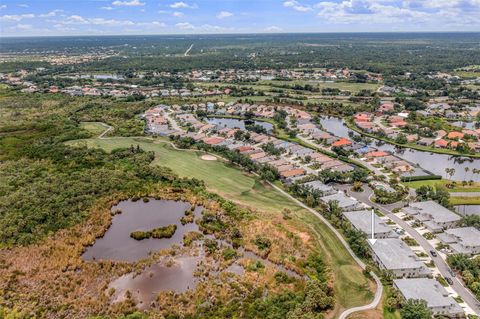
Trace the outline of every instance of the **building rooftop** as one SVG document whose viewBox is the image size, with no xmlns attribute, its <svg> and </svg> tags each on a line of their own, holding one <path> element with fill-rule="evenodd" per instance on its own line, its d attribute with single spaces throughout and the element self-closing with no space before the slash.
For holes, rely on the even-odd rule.
<svg viewBox="0 0 480 319">
<path fill-rule="evenodd" d="M 322 197 L 321 200 L 326 203 L 330 202 L 331 201 L 337 201 L 340 208 L 348 207 L 354 205 L 359 204 L 357 203 L 359 202 L 352 198 L 347 196 L 342 192 L 339 192 L 335 194 Z"/>
<path fill-rule="evenodd" d="M 333 187 L 330 186 L 322 183 L 323 182 L 317 181 L 313 181 L 305 183 L 302 185 L 305 186 L 314 190 L 317 190 L 323 192 L 329 192 L 333 190 Z"/>
<path fill-rule="evenodd" d="M 397 269 L 412 269 L 425 268 L 424 263 L 417 259 L 417 257 L 413 251 L 401 240 L 396 238 L 389 238 L 387 239 L 378 239 L 375 244 L 371 245 L 373 251 L 378 258 L 386 269 L 394 270 Z"/>
<path fill-rule="evenodd" d="M 447 234 L 453 236 L 457 238 L 459 243 L 461 243 L 463 246 L 476 247 L 480 246 L 480 231 L 473 227 L 461 227 L 463 228 L 459 228 L 449 229 L 444 232 Z"/>
<path fill-rule="evenodd" d="M 437 308 L 446 307 L 450 313 L 462 313 L 463 311 L 459 305 L 453 298 L 448 296 L 447 290 L 438 282 L 434 279 L 424 278 L 414 278 L 412 279 L 397 279 L 393 281 L 395 285 L 401 292 L 405 299 L 421 299 L 426 301 L 429 308 Z"/>
<path fill-rule="evenodd" d="M 367 210 L 362 211 L 344 212 L 343 214 L 348 221 L 357 229 L 362 231 L 370 236 L 372 232 L 371 218 L 372 212 Z M 387 226 L 383 220 L 374 213 L 374 220 L 375 234 L 382 233 L 391 233 L 392 237 L 396 234 L 393 231 L 389 226 Z"/>
<path fill-rule="evenodd" d="M 415 209 L 419 211 L 419 213 L 426 214 L 430 215 L 435 222 L 438 223 L 447 222 L 458 221 L 462 218 L 460 216 L 444 207 L 437 203 L 433 201 L 425 201 L 423 202 L 410 203 L 410 207 Z"/>
</svg>

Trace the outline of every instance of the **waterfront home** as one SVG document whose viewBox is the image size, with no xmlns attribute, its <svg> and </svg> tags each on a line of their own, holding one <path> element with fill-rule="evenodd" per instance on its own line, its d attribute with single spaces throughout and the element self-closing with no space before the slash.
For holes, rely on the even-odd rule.
<svg viewBox="0 0 480 319">
<path fill-rule="evenodd" d="M 345 138 L 341 138 L 330 145 L 333 147 L 343 147 L 349 145 L 353 144 L 352 143 L 351 141 Z"/>
<path fill-rule="evenodd" d="M 396 238 L 387 238 L 383 239 L 378 239 L 374 244 L 370 244 L 372 251 L 372 257 L 374 261 L 380 268 L 392 272 L 395 278 L 401 278 L 408 277 L 406 278 L 426 277 L 431 274 L 425 265 L 411 249 L 408 245 L 401 240 Z"/>
<path fill-rule="evenodd" d="M 316 131 L 317 129 L 316 125 L 312 123 L 306 123 L 308 124 L 297 125 L 297 129 L 304 133 L 312 133 Z"/>
<path fill-rule="evenodd" d="M 371 238 L 372 232 L 372 212 L 369 210 L 363 210 L 361 211 L 351 211 L 342 213 L 345 219 L 349 221 L 354 229 L 361 231 L 366 234 L 368 238 Z M 385 221 L 373 213 L 374 219 L 374 225 L 375 237 L 376 239 L 393 238 L 398 236 L 393 230 L 393 229 L 386 224 Z"/>
<path fill-rule="evenodd" d="M 435 316 L 446 316 L 452 318 L 461 318 L 465 317 L 463 310 L 457 302 L 450 296 L 448 291 L 435 279 L 423 278 L 416 278 L 412 279 L 397 279 L 393 281 L 393 285 L 401 294 L 405 300 L 413 299 L 416 300 L 420 299 L 426 301 L 427 306 Z"/>
<path fill-rule="evenodd" d="M 384 151 L 373 151 L 365 154 L 365 158 L 366 157 L 368 161 L 376 161 L 376 159 L 383 157 L 389 156 L 390 154 Z"/>
<path fill-rule="evenodd" d="M 460 228 L 447 229 L 444 233 L 438 235 L 437 238 L 441 240 L 444 244 L 449 245 L 450 249 L 455 253 L 460 253 L 470 255 L 480 254 L 480 231 L 473 227 L 464 227 Z"/>
<path fill-rule="evenodd" d="M 432 232 L 440 232 L 447 229 L 456 227 L 461 218 L 460 216 L 435 202 L 430 200 L 429 201 L 410 203 L 409 206 L 403 208 L 402 212 L 406 214 L 414 217 L 417 221 L 421 222 Z"/>
</svg>

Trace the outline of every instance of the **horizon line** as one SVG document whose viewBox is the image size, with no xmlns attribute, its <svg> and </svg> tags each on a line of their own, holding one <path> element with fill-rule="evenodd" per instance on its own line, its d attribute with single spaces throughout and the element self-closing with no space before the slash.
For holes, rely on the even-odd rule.
<svg viewBox="0 0 480 319">
<path fill-rule="evenodd" d="M 64 37 L 106 37 L 111 36 L 115 37 L 126 36 L 199 36 L 228 35 L 283 35 L 306 34 L 427 34 L 435 33 L 439 34 L 446 33 L 473 33 L 471 34 L 480 33 L 480 31 L 450 31 L 327 31 L 323 32 L 319 31 L 307 31 L 303 32 L 299 31 L 271 32 L 263 31 L 259 32 L 219 33 L 161 33 L 139 34 L 102 34 L 92 35 L 86 34 L 64 35 L 0 35 L 0 43 L 2 38 L 50 38 L 55 37 L 59 38 Z"/>
</svg>

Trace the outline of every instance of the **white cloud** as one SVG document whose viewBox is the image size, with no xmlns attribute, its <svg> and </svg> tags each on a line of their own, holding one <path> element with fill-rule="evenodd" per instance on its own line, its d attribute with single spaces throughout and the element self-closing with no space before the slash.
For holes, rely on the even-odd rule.
<svg viewBox="0 0 480 319">
<path fill-rule="evenodd" d="M 111 5 L 116 6 L 144 6 L 145 4 L 144 2 L 140 2 L 140 0 L 129 0 L 131 1 L 126 0 L 126 1 L 117 0 L 111 3 L 113 4 Z"/>
<path fill-rule="evenodd" d="M 20 4 L 17 6 L 25 8 L 29 8 L 30 6 L 27 4 Z"/>
<path fill-rule="evenodd" d="M 222 19 L 230 17 L 234 15 L 233 13 L 226 11 L 222 11 L 218 13 L 216 17 L 219 19 Z"/>
<path fill-rule="evenodd" d="M 67 25 L 90 25 L 111 27 L 138 26 L 165 26 L 165 24 L 161 22 L 157 21 L 145 22 L 134 22 L 130 20 L 122 20 L 99 18 L 87 18 L 77 15 L 73 15 L 60 22 L 60 24 Z"/>
<path fill-rule="evenodd" d="M 405 0 L 401 1 L 389 0 L 344 0 L 340 2 L 331 0 L 321 2 L 314 6 L 318 11 L 318 16 L 323 18 L 331 23 L 360 26 L 361 25 L 379 28 L 418 30 L 428 30 L 427 28 L 435 30 L 456 30 L 475 29 L 475 25 L 480 27 L 480 6 L 475 6 L 475 3 L 480 3 L 480 0 Z"/>
<path fill-rule="evenodd" d="M 266 32 L 281 32 L 282 30 L 282 28 L 275 26 L 271 26 L 267 27 L 263 30 Z"/>
<path fill-rule="evenodd" d="M 36 16 L 33 14 L 22 14 L 20 15 L 6 15 L 0 16 L 0 21 L 11 21 L 18 22 L 24 19 L 28 19 L 33 18 Z"/>
<path fill-rule="evenodd" d="M 99 8 L 103 10 L 109 10 L 107 11 L 112 10 L 113 10 L 113 7 L 109 6 L 104 6 Z"/>
<path fill-rule="evenodd" d="M 170 4 L 170 7 L 176 9 L 182 9 L 180 8 L 187 9 L 192 9 L 197 8 L 197 5 L 193 4 L 194 5 L 190 5 L 182 1 L 178 2 L 177 2 Z"/>
<path fill-rule="evenodd" d="M 28 30 L 32 29 L 32 25 L 28 24 L 19 24 L 15 27 L 18 29 L 23 30 Z"/>
<path fill-rule="evenodd" d="M 49 12 L 45 14 L 40 14 L 39 17 L 44 18 L 50 17 L 54 17 L 58 14 L 64 11 L 62 10 L 56 9 L 58 10 L 54 10 Z"/>
<path fill-rule="evenodd" d="M 182 23 L 177 23 L 175 26 L 180 29 L 185 30 L 191 30 L 195 28 L 191 23 L 185 22 L 180 22 Z"/>
<path fill-rule="evenodd" d="M 310 11 L 312 10 L 311 6 L 305 5 L 300 4 L 298 1 L 294 0 L 283 1 L 283 6 L 286 7 L 292 8 L 297 11 L 301 12 L 305 12 Z"/>
<path fill-rule="evenodd" d="M 184 16 L 184 14 L 185 13 L 176 11 L 172 13 L 172 16 L 179 18 Z"/>
<path fill-rule="evenodd" d="M 0 5 L 0 10 L 6 9 L 7 7 L 7 5 Z"/>
</svg>

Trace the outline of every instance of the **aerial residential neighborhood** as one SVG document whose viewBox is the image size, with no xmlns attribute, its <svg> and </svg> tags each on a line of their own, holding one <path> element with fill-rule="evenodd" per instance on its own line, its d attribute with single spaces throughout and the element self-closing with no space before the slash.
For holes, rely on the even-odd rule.
<svg viewBox="0 0 480 319">
<path fill-rule="evenodd" d="M 62 1 L 5 0 L 0 3 L 0 319 L 480 319 L 480 3 L 476 0 L 435 1 L 391 0 L 287 0 L 197 1 L 110 0 Z"/>
</svg>

